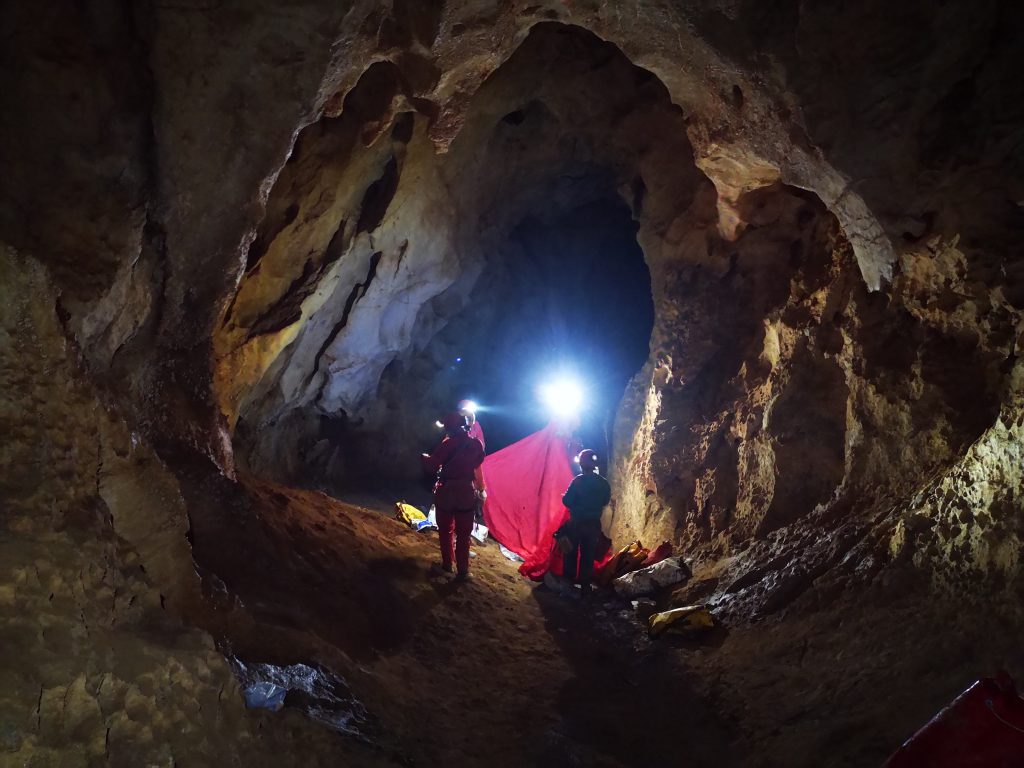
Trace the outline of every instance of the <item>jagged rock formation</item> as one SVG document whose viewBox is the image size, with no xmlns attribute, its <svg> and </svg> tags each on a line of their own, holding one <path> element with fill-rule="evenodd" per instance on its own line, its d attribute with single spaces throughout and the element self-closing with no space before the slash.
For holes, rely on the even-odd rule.
<svg viewBox="0 0 1024 768">
<path fill-rule="evenodd" d="M 0 616 L 4 649 L 0 666 L 5 682 L 0 697 L 0 761 L 3 765 L 134 766 L 140 761 L 238 765 L 277 765 L 277 752 L 286 748 L 307 764 L 334 764 L 333 754 L 352 752 L 352 746 L 333 733 L 312 727 L 298 712 L 267 730 L 245 710 L 238 687 L 209 633 L 182 625 L 182 618 L 209 623 L 186 537 L 188 521 L 177 479 L 101 397 L 86 375 L 84 361 L 62 325 L 48 277 L 39 264 L 4 248 L 0 254 L 2 381 L 3 476 L 0 480 Z M 375 758 L 356 750 L 369 765 Z"/>
<path fill-rule="evenodd" d="M 186 537 L 189 516 L 209 520 L 236 495 L 235 462 L 257 475 L 344 492 L 360 476 L 381 480 L 405 474 L 393 434 L 426 441 L 435 410 L 453 395 L 443 375 L 456 338 L 473 349 L 526 343 L 500 331 L 501 302 L 530 291 L 519 265 L 524 222 L 555 228 L 581 210 L 629 210 L 650 276 L 654 316 L 647 361 L 629 384 L 616 424 L 611 529 L 617 538 L 672 539 L 700 562 L 695 581 L 679 599 L 714 595 L 733 622 L 819 607 L 908 571 L 920 598 L 951 593 L 1010 604 L 1020 590 L 1021 247 L 1024 242 L 1024 97 L 1018 43 L 1024 11 L 1014 2 L 841 4 L 701 2 L 323 2 L 129 3 L 110 1 L 3 8 L 0 112 L 0 267 L 3 273 L 3 494 L 0 591 L 9 686 L 0 697 L 0 746 L 15 757 L 67 764 L 228 751 L 253 764 L 260 749 L 330 750 L 299 721 L 269 736 L 241 714 L 227 669 L 199 628 L 231 634 L 210 611 L 216 547 L 202 557 L 204 597 Z M 145 714 L 157 698 L 168 707 L 158 734 Z"/>
</svg>

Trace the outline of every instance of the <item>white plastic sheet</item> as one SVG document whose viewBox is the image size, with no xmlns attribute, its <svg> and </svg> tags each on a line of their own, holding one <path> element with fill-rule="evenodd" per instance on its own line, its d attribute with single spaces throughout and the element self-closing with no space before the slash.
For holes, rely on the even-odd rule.
<svg viewBox="0 0 1024 768">
<path fill-rule="evenodd" d="M 679 557 L 671 557 L 656 564 L 624 575 L 614 580 L 613 585 L 616 593 L 622 597 L 633 598 L 652 594 L 659 589 L 681 583 L 690 577 L 690 570 Z"/>
<path fill-rule="evenodd" d="M 499 548 L 503 556 L 513 562 L 523 562 L 523 558 L 503 545 L 499 543 Z"/>
<path fill-rule="evenodd" d="M 471 532 L 471 536 L 481 544 L 485 543 L 488 537 L 489 532 L 487 527 L 479 523 L 475 523 Z"/>
</svg>

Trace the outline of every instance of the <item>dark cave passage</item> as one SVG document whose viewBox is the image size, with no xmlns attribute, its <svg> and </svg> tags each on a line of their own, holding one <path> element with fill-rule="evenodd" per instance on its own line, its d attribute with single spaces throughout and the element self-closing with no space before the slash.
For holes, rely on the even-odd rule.
<svg viewBox="0 0 1024 768">
<path fill-rule="evenodd" d="M 552 416 L 538 399 L 537 390 L 548 379 L 571 372 L 587 392 L 578 436 L 606 456 L 614 417 L 627 382 L 646 362 L 654 315 L 649 274 L 636 238 L 636 227 L 628 207 L 610 196 L 561 212 L 525 218 L 495 253 L 473 291 L 468 305 L 423 353 L 439 359 L 449 358 L 447 367 L 440 370 L 426 395 L 426 403 L 454 403 L 466 396 L 481 404 L 480 422 L 486 427 L 489 451 L 497 450 L 543 426 Z"/>
<path fill-rule="evenodd" d="M 576 26 L 540 23 L 476 93 L 464 126 L 445 155 L 438 155 L 429 138 L 431 119 L 413 110 L 394 115 L 395 129 L 379 131 L 360 148 L 345 113 L 306 128 L 270 194 L 270 210 L 291 212 L 283 229 L 276 216 L 257 240 L 268 253 L 246 276 L 219 341 L 224 354 L 217 374 L 227 413 L 240 415 L 233 435 L 238 465 L 263 476 L 326 490 L 334 495 L 409 486 L 418 474 L 417 455 L 437 442 L 436 420 L 464 397 L 478 401 L 491 453 L 543 427 L 552 415 L 538 402 L 537 390 L 545 381 L 571 374 L 586 392 L 578 438 L 597 449 L 607 470 L 615 418 L 627 384 L 649 361 L 655 323 L 654 272 L 639 243 L 646 219 L 648 230 L 678 206 L 688 207 L 709 183 L 695 165 L 682 114 L 657 76 L 632 64 L 619 48 Z M 289 310 L 290 327 L 261 321 L 268 300 Z M 287 281 L 297 254 L 311 253 L 306 271 Z M 367 72 L 352 93 L 374 91 Z M 374 208 L 371 231 L 352 223 L 366 220 L 367 206 Z M 366 178 L 388 178 L 387 194 L 377 182 L 366 185 Z M 267 332 L 246 331 L 252 321 Z"/>
</svg>

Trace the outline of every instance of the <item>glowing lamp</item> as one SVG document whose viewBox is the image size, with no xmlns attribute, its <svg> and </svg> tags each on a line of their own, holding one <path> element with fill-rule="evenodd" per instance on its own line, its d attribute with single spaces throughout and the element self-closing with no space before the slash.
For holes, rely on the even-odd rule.
<svg viewBox="0 0 1024 768">
<path fill-rule="evenodd" d="M 465 411 L 474 415 L 478 410 L 478 406 L 476 402 L 469 400 L 460 403 L 460 411 Z"/>
<path fill-rule="evenodd" d="M 435 422 L 435 426 L 440 429 L 444 429 L 444 424 L 439 420 Z"/>
<path fill-rule="evenodd" d="M 544 404 L 554 415 L 567 416 L 575 416 L 582 409 L 584 401 L 584 395 L 582 387 L 575 380 L 564 378 L 552 381 L 540 387 L 539 391 L 540 399 Z"/>
</svg>

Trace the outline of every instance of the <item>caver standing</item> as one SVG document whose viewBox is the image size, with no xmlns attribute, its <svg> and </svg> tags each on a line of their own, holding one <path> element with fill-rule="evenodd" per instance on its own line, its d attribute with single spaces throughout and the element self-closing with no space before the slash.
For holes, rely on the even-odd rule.
<svg viewBox="0 0 1024 768">
<path fill-rule="evenodd" d="M 602 535 L 601 518 L 604 507 L 609 503 L 611 496 L 610 484 L 598 471 L 598 456 L 593 450 L 585 449 L 577 456 L 582 473 L 572 481 L 562 500 L 570 515 L 570 522 L 561 528 L 559 534 L 568 538 L 572 546 L 564 555 L 563 566 L 563 578 L 570 583 L 578 576 L 583 596 L 587 596 L 591 588 L 591 579 L 596 551 Z"/>
<path fill-rule="evenodd" d="M 457 408 L 459 413 L 465 417 L 468 425 L 467 432 L 470 437 L 477 440 L 486 451 L 486 445 L 483 430 L 476 416 L 477 406 L 474 401 L 464 399 L 459 402 Z M 474 479 L 477 493 L 475 520 L 478 524 L 483 524 L 483 506 L 486 499 L 486 491 L 484 473 L 481 465 L 476 471 Z"/>
<path fill-rule="evenodd" d="M 453 561 L 460 581 L 469 577 L 470 538 L 473 526 L 477 499 L 476 477 L 484 458 L 484 449 L 480 442 L 468 435 L 468 420 L 459 412 L 447 414 L 442 421 L 447 436 L 433 452 L 422 456 L 425 469 L 437 478 L 434 489 L 434 501 L 441 553 L 441 568 L 447 572 L 453 571 Z"/>
</svg>

